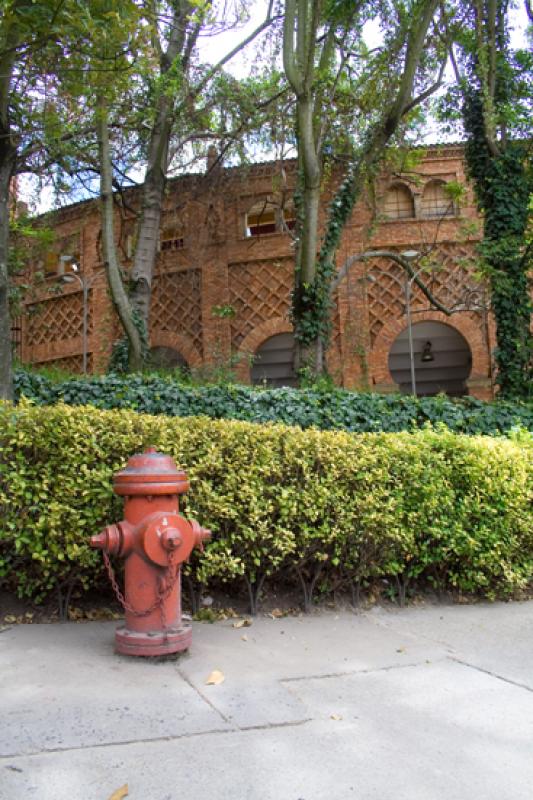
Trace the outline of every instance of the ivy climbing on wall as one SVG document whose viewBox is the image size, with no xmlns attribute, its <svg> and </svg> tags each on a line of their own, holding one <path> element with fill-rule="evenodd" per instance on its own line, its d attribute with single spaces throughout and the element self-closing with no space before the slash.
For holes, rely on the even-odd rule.
<svg viewBox="0 0 533 800">
<path fill-rule="evenodd" d="M 468 169 L 474 183 L 478 204 L 484 215 L 484 236 L 480 250 L 491 287 L 492 306 L 497 326 L 497 348 L 495 352 L 500 392 L 505 397 L 530 397 L 533 393 L 533 338 L 530 331 L 532 308 L 528 277 L 532 264 L 532 247 L 525 241 L 528 219 L 529 197 L 532 189 L 531 168 L 527 167 L 527 147 L 521 142 L 509 142 L 499 154 L 492 154 L 485 136 L 479 92 L 472 91 L 467 97 L 464 108 L 465 127 L 469 136 L 466 152 Z"/>
</svg>

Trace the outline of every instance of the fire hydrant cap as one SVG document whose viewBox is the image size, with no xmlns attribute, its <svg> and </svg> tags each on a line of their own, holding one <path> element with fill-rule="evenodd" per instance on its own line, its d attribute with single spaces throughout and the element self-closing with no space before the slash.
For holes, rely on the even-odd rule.
<svg viewBox="0 0 533 800">
<path fill-rule="evenodd" d="M 149 447 L 144 453 L 136 454 L 130 458 L 125 469 L 115 474 L 113 486 L 115 493 L 128 496 L 135 495 L 159 495 L 182 494 L 188 490 L 190 485 L 185 472 L 178 469 L 172 457 L 157 452 L 155 447 Z"/>
</svg>

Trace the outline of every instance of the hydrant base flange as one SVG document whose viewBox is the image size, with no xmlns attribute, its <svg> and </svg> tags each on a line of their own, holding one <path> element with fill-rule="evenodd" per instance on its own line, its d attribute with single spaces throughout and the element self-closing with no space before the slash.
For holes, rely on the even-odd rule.
<svg viewBox="0 0 533 800">
<path fill-rule="evenodd" d="M 189 648 L 192 640 L 192 627 L 184 623 L 181 627 L 169 628 L 164 631 L 155 631 L 143 632 L 131 630 L 125 627 L 119 627 L 115 633 L 115 652 L 125 655 L 140 656 L 155 656 L 171 654 L 185 650 Z"/>
</svg>

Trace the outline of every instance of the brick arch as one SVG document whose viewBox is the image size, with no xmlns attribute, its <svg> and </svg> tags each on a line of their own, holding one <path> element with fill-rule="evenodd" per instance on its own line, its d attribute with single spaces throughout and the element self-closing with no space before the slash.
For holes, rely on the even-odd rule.
<svg viewBox="0 0 533 800">
<path fill-rule="evenodd" d="M 244 338 L 237 352 L 239 359 L 234 371 L 238 380 L 248 383 L 251 383 L 251 374 L 250 355 L 254 355 L 259 347 L 268 339 L 277 334 L 292 333 L 294 329 L 291 323 L 284 317 L 278 317 L 266 321 L 256 327 Z"/>
<path fill-rule="evenodd" d="M 482 321 L 465 314 L 459 314 L 449 317 L 441 312 L 433 311 L 416 313 L 416 319 L 413 324 L 428 321 L 440 322 L 458 331 L 466 341 L 470 349 L 472 357 L 472 365 L 469 380 L 473 379 L 486 378 L 489 373 L 489 355 L 483 334 Z M 388 322 L 383 328 L 377 337 L 369 357 L 369 369 L 374 384 L 396 386 L 389 370 L 388 363 L 389 352 L 396 338 L 407 326 L 407 320 L 403 317 Z"/>
<path fill-rule="evenodd" d="M 176 333 L 168 331 L 162 331 L 155 329 L 150 336 L 150 347 L 155 347 L 162 346 L 171 348 L 179 352 L 186 361 L 189 367 L 200 367 L 202 364 L 202 357 L 190 339 L 186 336 Z"/>
</svg>

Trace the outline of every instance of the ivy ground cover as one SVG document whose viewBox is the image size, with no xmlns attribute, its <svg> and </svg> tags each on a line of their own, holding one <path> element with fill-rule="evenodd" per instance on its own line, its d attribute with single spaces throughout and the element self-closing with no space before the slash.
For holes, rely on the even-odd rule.
<svg viewBox="0 0 533 800">
<path fill-rule="evenodd" d="M 188 386 L 156 376 L 132 375 L 128 376 L 110 375 L 54 383 L 40 374 L 19 371 L 14 379 L 17 400 L 23 396 L 37 404 L 53 404 L 61 402 L 73 405 L 91 405 L 101 409 L 131 409 L 142 413 L 184 417 L 204 415 L 213 419 L 233 419 L 259 423 L 279 422 L 304 428 L 315 427 L 321 430 L 344 430 L 352 432 L 395 432 L 420 428 L 428 424 L 445 424 L 449 429 L 460 433 L 498 435 L 518 426 L 533 431 L 533 403 L 501 402 L 488 403 L 471 398 L 452 400 L 444 396 L 429 398 L 415 398 L 411 396 L 358 393 L 340 389 L 321 391 L 288 388 L 260 390 L 241 385 Z"/>
</svg>

